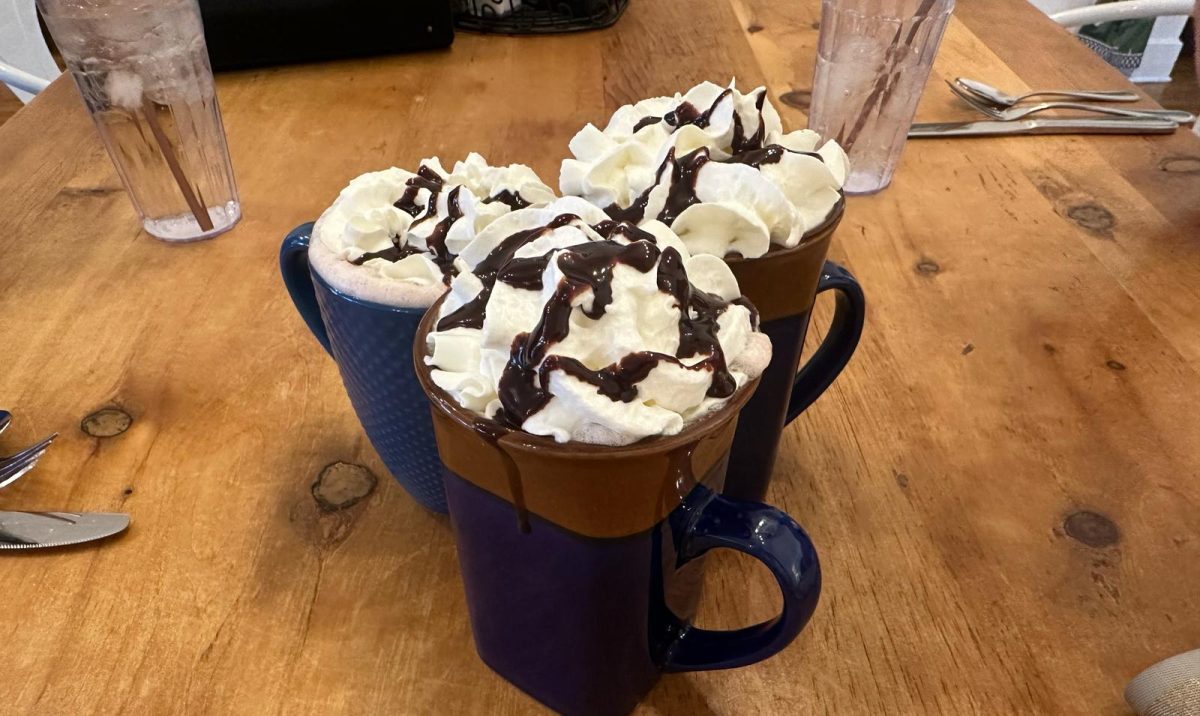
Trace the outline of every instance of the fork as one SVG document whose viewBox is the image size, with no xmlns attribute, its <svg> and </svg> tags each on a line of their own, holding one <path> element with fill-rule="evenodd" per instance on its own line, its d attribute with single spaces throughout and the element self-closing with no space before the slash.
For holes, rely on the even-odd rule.
<svg viewBox="0 0 1200 716">
<path fill-rule="evenodd" d="M 36 444 L 13 455 L 5 458 L 0 458 L 0 488 L 8 486 L 32 469 L 51 443 L 59 434 L 54 433 Z"/>
<path fill-rule="evenodd" d="M 1010 107 L 1022 101 L 1035 97 L 1046 97 L 1051 96 L 1068 99 L 1113 102 L 1131 102 L 1140 99 L 1135 92 L 1120 90 L 1042 90 L 1019 95 L 1008 94 L 977 80 L 958 76 L 954 81 L 955 84 L 986 102 L 1000 108 Z"/>
<path fill-rule="evenodd" d="M 980 112 L 1000 121 L 1012 121 L 1021 119 L 1031 114 L 1052 109 L 1072 109 L 1116 116 L 1140 118 L 1166 119 L 1180 123 L 1190 123 L 1196 120 L 1194 114 L 1180 110 L 1152 109 L 1125 109 L 1073 102 L 1044 102 L 1026 106 L 1001 109 L 987 104 L 952 82 L 947 81 L 948 86 L 954 94 Z"/>
</svg>

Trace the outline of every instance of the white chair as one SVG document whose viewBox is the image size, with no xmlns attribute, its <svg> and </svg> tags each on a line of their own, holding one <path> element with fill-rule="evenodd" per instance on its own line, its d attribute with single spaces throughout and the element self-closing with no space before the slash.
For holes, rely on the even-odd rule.
<svg viewBox="0 0 1200 716">
<path fill-rule="evenodd" d="M 1075 28 L 1087 25 L 1122 20 L 1169 16 L 1188 16 L 1195 10 L 1195 0 L 1123 0 L 1121 1 L 1076 8 L 1049 15 L 1059 25 L 1070 28 Z"/>
<path fill-rule="evenodd" d="M 1186 20 L 1186 16 L 1196 12 L 1196 0 L 1123 0 L 1116 2 L 1080 7 L 1059 12 L 1049 15 L 1052 20 L 1063 27 L 1076 29 L 1082 26 L 1122 20 L 1171 17 L 1177 18 L 1180 29 Z M 1200 136 L 1200 122 L 1193 124 L 1193 131 Z"/>
<path fill-rule="evenodd" d="M 22 102 L 27 102 L 59 75 L 60 71 L 49 51 L 39 26 L 34 0 L 0 0 L 0 83 L 8 85 Z"/>
</svg>

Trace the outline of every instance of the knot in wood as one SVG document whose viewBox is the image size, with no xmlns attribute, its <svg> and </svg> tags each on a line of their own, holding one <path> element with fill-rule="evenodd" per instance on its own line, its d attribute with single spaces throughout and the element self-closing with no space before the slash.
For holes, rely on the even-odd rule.
<svg viewBox="0 0 1200 716">
<path fill-rule="evenodd" d="M 1126 369 L 1126 366 L 1122 363 L 1116 360 L 1111 360 L 1106 361 L 1106 366 L 1113 370 L 1122 371 Z"/>
<path fill-rule="evenodd" d="M 1165 172 L 1187 174 L 1200 174 L 1200 157 L 1194 156 L 1178 156 L 1165 158 L 1159 162 L 1159 169 Z"/>
<path fill-rule="evenodd" d="M 1104 548 L 1116 544 L 1119 540 L 1119 532 L 1115 523 L 1104 515 L 1088 510 L 1080 510 L 1067 516 L 1063 524 L 1064 530 L 1067 535 L 1089 547 L 1096 548 Z"/>
<path fill-rule="evenodd" d="M 119 435 L 127 431 L 133 421 L 132 417 L 122 409 L 112 407 L 99 410 L 88 415 L 81 421 L 80 428 L 87 435 L 98 438 L 107 438 Z"/>
<path fill-rule="evenodd" d="M 1111 230 L 1116 224 L 1115 218 L 1109 210 L 1098 204 L 1089 202 L 1069 207 L 1066 213 L 1067 217 L 1084 228 L 1094 231 L 1103 232 Z"/>
<path fill-rule="evenodd" d="M 920 274 L 927 275 L 934 275 L 940 272 L 941 269 L 939 263 L 927 258 L 919 261 L 915 266 L 915 271 Z"/>
<path fill-rule="evenodd" d="M 312 485 L 311 492 L 319 507 L 325 512 L 335 512 L 349 508 L 369 496 L 376 488 L 378 480 L 370 471 L 363 466 L 339 461 L 326 466 Z"/>
</svg>

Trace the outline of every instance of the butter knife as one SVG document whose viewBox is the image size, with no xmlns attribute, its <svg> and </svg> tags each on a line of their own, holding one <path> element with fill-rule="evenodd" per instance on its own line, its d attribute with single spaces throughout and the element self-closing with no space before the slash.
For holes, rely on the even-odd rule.
<svg viewBox="0 0 1200 716">
<path fill-rule="evenodd" d="M 913 124 L 908 134 L 910 138 L 970 137 L 1021 135 L 1088 134 L 1169 134 L 1180 126 L 1174 121 L 1150 118 L 1036 118 L 1014 121 L 988 121 Z"/>
<path fill-rule="evenodd" d="M 108 537 L 124 531 L 130 523 L 129 515 L 118 513 L 17 512 L 0 511 L 0 549 L 31 549 L 72 545 Z"/>
</svg>

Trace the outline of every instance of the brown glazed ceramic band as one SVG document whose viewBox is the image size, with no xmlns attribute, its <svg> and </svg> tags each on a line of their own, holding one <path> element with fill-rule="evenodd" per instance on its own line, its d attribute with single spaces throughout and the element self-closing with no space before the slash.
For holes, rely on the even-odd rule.
<svg viewBox="0 0 1200 716">
<path fill-rule="evenodd" d="M 725 259 L 736 277 L 741 291 L 759 311 L 761 322 L 806 313 L 811 309 L 815 300 L 817 285 L 832 236 L 844 214 L 845 198 L 839 200 L 824 222 L 806 234 L 799 245 L 794 248 L 770 251 L 762 256 L 751 259 L 729 257 Z"/>
<path fill-rule="evenodd" d="M 718 491 L 722 482 L 739 411 L 757 387 L 757 379 L 741 388 L 723 406 L 686 427 L 676 436 L 647 438 L 629 446 L 615 447 L 572 442 L 559 444 L 551 438 L 508 429 L 458 405 L 452 397 L 432 382 L 430 366 L 425 364 L 426 337 L 433 327 L 444 296 L 429 309 L 417 330 L 412 353 L 416 375 L 429 399 L 440 458 L 446 467 L 469 482 L 513 504 L 519 514 L 526 511 L 583 536 L 602 538 L 624 537 L 649 530 L 675 508 L 698 481 Z"/>
</svg>

